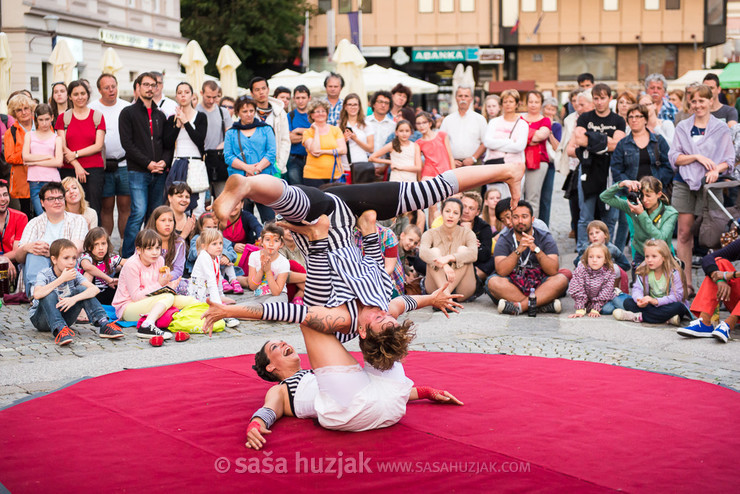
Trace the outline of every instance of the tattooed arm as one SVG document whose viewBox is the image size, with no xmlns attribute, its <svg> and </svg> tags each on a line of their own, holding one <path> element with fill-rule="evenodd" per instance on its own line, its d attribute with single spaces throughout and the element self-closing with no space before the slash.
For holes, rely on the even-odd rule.
<svg viewBox="0 0 740 494">
<path fill-rule="evenodd" d="M 328 334 L 341 333 L 348 333 L 351 328 L 351 321 L 349 313 L 345 305 L 336 308 L 314 307 L 308 308 L 308 313 L 303 321 L 303 325 L 315 331 Z"/>
</svg>

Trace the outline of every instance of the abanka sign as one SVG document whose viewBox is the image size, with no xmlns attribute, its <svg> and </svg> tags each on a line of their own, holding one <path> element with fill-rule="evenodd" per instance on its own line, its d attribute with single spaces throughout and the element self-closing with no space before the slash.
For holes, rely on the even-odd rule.
<svg viewBox="0 0 740 494">
<path fill-rule="evenodd" d="M 458 47 L 436 48 L 415 48 L 412 49 L 412 58 L 413 62 L 453 62 L 478 61 L 479 57 L 479 47 Z"/>
</svg>

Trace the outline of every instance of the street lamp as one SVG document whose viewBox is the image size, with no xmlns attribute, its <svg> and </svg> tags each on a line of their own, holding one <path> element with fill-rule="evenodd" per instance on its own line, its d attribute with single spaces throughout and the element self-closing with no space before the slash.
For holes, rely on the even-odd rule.
<svg viewBox="0 0 740 494">
<path fill-rule="evenodd" d="M 56 47 L 58 23 L 60 18 L 55 15 L 47 15 L 43 17 L 45 23 L 47 31 L 49 31 L 51 35 L 52 49 Z"/>
</svg>

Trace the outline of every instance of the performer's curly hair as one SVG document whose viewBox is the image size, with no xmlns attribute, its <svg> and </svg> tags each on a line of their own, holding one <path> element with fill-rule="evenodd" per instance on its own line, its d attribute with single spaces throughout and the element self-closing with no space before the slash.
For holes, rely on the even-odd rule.
<svg viewBox="0 0 740 494">
<path fill-rule="evenodd" d="M 408 353 L 408 347 L 410 343 L 416 335 L 412 321 L 406 320 L 401 324 L 395 323 L 388 323 L 384 329 L 378 333 L 368 330 L 365 338 L 360 339 L 359 343 L 365 362 L 382 371 L 388 370 L 392 368 L 395 362 L 402 360 Z"/>
<path fill-rule="evenodd" d="M 266 370 L 266 368 L 270 363 L 269 357 L 267 355 L 266 351 L 266 347 L 269 342 L 268 340 L 262 347 L 255 355 L 255 363 L 252 367 L 257 373 L 259 377 L 266 381 L 273 382 L 279 382 L 280 380 L 275 374 Z"/>
</svg>

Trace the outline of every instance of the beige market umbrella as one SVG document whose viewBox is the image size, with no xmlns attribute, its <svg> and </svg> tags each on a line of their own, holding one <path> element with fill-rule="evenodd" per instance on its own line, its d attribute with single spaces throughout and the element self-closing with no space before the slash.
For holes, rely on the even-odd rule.
<svg viewBox="0 0 740 494">
<path fill-rule="evenodd" d="M 336 69 L 337 73 L 341 74 L 345 81 L 345 85 L 340 95 L 342 98 L 350 93 L 355 93 L 359 95 L 362 100 L 363 107 L 367 107 L 365 84 L 362 70 L 367 63 L 357 46 L 354 45 L 346 39 L 342 39 L 337 46 L 332 58 L 332 61 L 336 63 Z"/>
<path fill-rule="evenodd" d="M 219 71 L 221 88 L 224 96 L 237 97 L 238 87 L 236 69 L 241 65 L 241 61 L 229 45 L 224 45 L 221 49 L 218 56 L 216 64 Z"/>
<path fill-rule="evenodd" d="M 103 57 L 101 61 L 101 73 L 111 74 L 117 77 L 117 72 L 124 68 L 123 64 L 114 48 L 110 47 L 105 50 Z"/>
<path fill-rule="evenodd" d="M 67 85 L 72 82 L 73 74 L 73 70 L 77 63 L 69 47 L 64 39 L 58 39 L 57 43 L 50 56 L 49 61 L 52 65 L 52 83 L 62 81 Z"/>
<path fill-rule="evenodd" d="M 205 55 L 197 41 L 191 40 L 186 46 L 184 53 L 180 58 L 180 63 L 185 69 L 186 76 L 194 91 L 200 91 L 205 78 L 205 66 L 208 61 Z"/>
<path fill-rule="evenodd" d="M 6 33 L 0 33 L 0 113 L 7 113 L 7 107 L 6 102 L 10 93 L 10 84 L 11 66 L 12 58 Z"/>
</svg>

